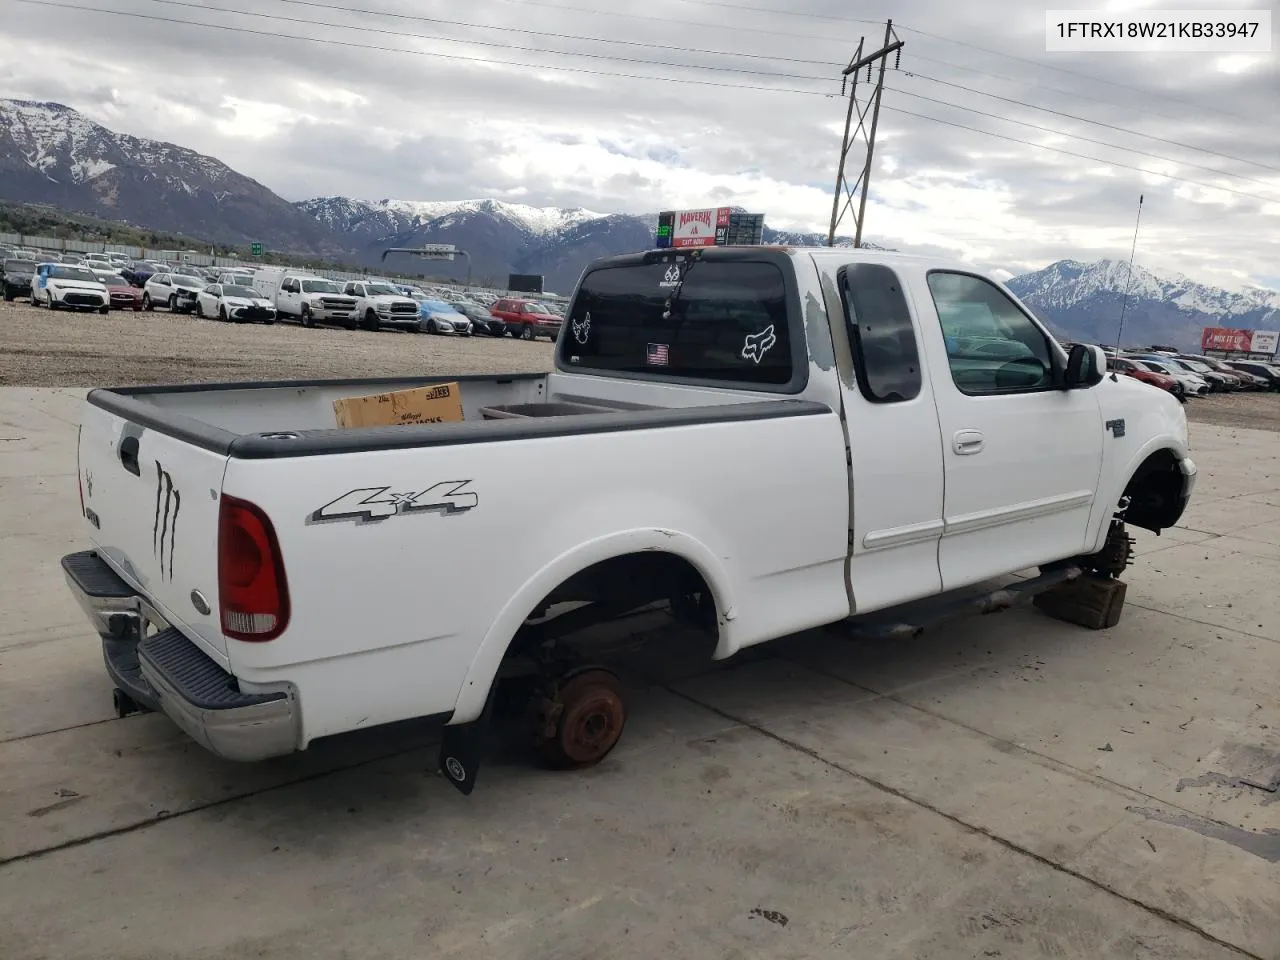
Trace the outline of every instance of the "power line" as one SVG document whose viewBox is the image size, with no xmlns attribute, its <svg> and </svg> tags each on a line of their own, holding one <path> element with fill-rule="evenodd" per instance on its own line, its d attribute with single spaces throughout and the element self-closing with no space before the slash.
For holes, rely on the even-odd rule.
<svg viewBox="0 0 1280 960">
<path fill-rule="evenodd" d="M 919 54 L 913 50 L 911 61 L 920 61 L 938 64 L 943 66 L 1021 85 L 1033 87 L 1076 98 L 1088 100 L 1108 106 L 1126 109 L 1134 109 L 1109 99 L 1037 82 L 1035 80 L 998 73 Z M 1179 116 L 1157 112 L 1144 105 L 1144 112 L 1163 119 L 1182 121 L 1186 119 L 1185 115 Z"/>
<path fill-rule="evenodd" d="M 988 48 L 964 41 L 935 34 L 912 27 L 903 27 L 913 33 L 938 41 L 966 47 L 988 54 L 1028 64 L 1041 69 L 1046 69 L 1109 86 L 1123 88 L 1137 92 L 1146 97 L 1156 97 L 1201 111 L 1208 109 L 1205 105 L 1196 103 L 1140 87 L 1112 80 L 1105 80 L 1085 73 Z M 1216 105 L 1212 108 L 1217 112 L 1255 124 L 1258 119 L 1231 113 Z"/>
<path fill-rule="evenodd" d="M 630 40 L 576 35 L 514 27 L 475 23 L 378 10 L 360 9 L 336 4 L 322 3 L 317 0 L 276 0 L 282 3 L 365 16 L 374 16 L 409 21 L 521 34 L 568 40 L 620 45 L 680 52 L 793 63 L 830 67 L 838 69 L 843 65 L 836 62 L 732 51 L 708 49 Z M 175 4 L 213 10 L 220 9 L 197 4 Z M 165 3 L 171 0 L 152 0 L 152 2 Z"/>
<path fill-rule="evenodd" d="M 1280 183 L 1275 184 L 1256 178 L 1204 166 L 1176 158 L 1159 155 L 1113 143 L 1099 140 L 1041 125 L 979 110 L 959 104 L 900 89 L 895 87 L 890 87 L 892 92 L 997 120 L 1080 141 L 1136 154 L 1147 158 L 1200 170 L 1218 175 L 1247 181 L 1261 185 L 1270 189 L 1280 190 Z"/>
<path fill-rule="evenodd" d="M 408 33 L 399 30 L 328 22 L 219 7 L 213 7 L 187 0 L 150 0 L 166 5 L 227 14 L 260 20 L 266 20 L 341 30 L 400 37 L 405 39 L 495 47 L 531 53 L 578 57 L 597 60 L 672 68 L 700 70 L 768 77 L 777 79 L 823 81 L 834 83 L 834 77 L 824 77 L 807 74 L 793 74 L 725 66 L 671 62 L 625 57 L 608 54 L 546 49 L 490 40 L 475 40 L 464 38 Z"/>
<path fill-rule="evenodd" d="M 271 38 L 317 43 L 379 52 L 394 53 L 535 70 L 552 70 L 623 79 L 681 83 L 713 87 L 808 95 L 830 98 L 838 94 L 814 90 L 710 81 L 660 75 L 637 75 L 550 64 L 535 64 L 479 57 L 357 43 L 329 38 L 310 37 L 222 24 L 215 24 L 126 11 L 112 10 L 73 4 L 49 2 L 45 0 L 15 0 L 20 3 L 39 6 L 43 9 L 61 9 L 92 13 Z M 681 64 L 668 64 L 639 60 L 634 62 L 688 69 L 728 69 Z M 601 55 L 579 54 L 560 51 L 542 51 L 558 56 L 589 56 L 619 60 Z M 358 28 L 343 25 L 319 24 L 350 31 Z M 260 14 L 243 14 L 247 16 L 269 16 Z M 768 76 L 782 75 L 763 73 Z M 384 33 L 395 31 L 374 31 Z"/>
<path fill-rule="evenodd" d="M 534 6 L 571 12 L 594 15 L 618 17 L 655 22 L 676 24 L 685 27 L 701 27 L 716 30 L 758 34 L 773 38 L 782 37 L 847 46 L 847 41 L 830 35 L 822 36 L 788 32 L 770 29 L 748 27 L 731 24 L 690 21 L 683 18 L 665 17 L 612 10 L 603 10 L 552 3 L 545 0 L 500 0 L 500 2 L 514 3 L 522 7 Z"/>
<path fill-rule="evenodd" d="M 885 107 L 901 115 L 928 121 L 998 139 L 1097 163 L 1108 166 L 1132 170 L 1147 175 L 1200 187 L 1209 190 L 1215 190 L 1236 195 L 1267 204 L 1275 204 L 1275 199 L 1263 197 L 1226 187 L 1210 185 L 1183 177 L 1153 171 L 1132 165 L 1036 143 L 955 122 L 916 113 L 894 106 Z M 35 2 L 35 0 L 22 0 L 22 2 Z"/>
<path fill-rule="evenodd" d="M 970 87 L 957 83 L 909 71 L 901 71 L 907 75 L 1007 103 L 1037 110 L 1068 119 L 1114 130 L 1142 138 L 1203 153 L 1265 169 L 1280 172 L 1280 167 L 1275 167 L 1252 160 L 1136 131 L 1116 125 L 1037 105 Z"/>
</svg>

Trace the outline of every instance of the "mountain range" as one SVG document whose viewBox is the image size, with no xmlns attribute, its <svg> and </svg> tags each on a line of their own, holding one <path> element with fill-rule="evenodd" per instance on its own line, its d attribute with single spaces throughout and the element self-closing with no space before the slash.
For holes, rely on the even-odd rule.
<svg viewBox="0 0 1280 960">
<path fill-rule="evenodd" d="M 0 199 L 42 204 L 204 241 L 242 247 L 256 241 L 273 250 L 377 267 L 386 248 L 448 242 L 469 253 L 469 264 L 428 263 L 432 274 L 462 279 L 469 266 L 473 278 L 501 285 L 510 272 L 543 274 L 548 290 L 567 292 L 591 258 L 651 247 L 658 214 L 602 214 L 579 208 L 542 208 L 488 199 L 457 201 L 363 200 L 334 196 L 291 202 L 213 158 L 180 146 L 113 132 L 62 104 L 0 99 Z M 1209 287 L 1179 275 L 1161 275 L 1136 266 L 1130 283 L 1127 264 L 1106 259 L 1092 263 L 1063 260 L 1009 281 L 1008 286 L 1062 335 L 1104 343 L 1114 341 L 1127 289 L 1123 338 L 1126 343 L 1158 343 L 1197 348 L 1202 326 L 1229 326 L 1260 329 L 1280 327 L 1280 294 L 1256 289 L 1235 292 Z M 821 244 L 825 235 L 766 230 L 765 241 L 802 245 Z"/>
</svg>

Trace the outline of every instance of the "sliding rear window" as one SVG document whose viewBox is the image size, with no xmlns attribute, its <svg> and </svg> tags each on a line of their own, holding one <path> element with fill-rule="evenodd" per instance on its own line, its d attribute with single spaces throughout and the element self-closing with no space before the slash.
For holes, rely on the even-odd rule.
<svg viewBox="0 0 1280 960">
<path fill-rule="evenodd" d="M 790 321 L 788 286 L 783 271 L 772 262 L 696 259 L 604 266 L 588 273 L 581 283 L 560 342 L 560 364 L 566 369 L 778 388 L 795 387 L 796 369 L 792 356 L 801 343 Z"/>
</svg>

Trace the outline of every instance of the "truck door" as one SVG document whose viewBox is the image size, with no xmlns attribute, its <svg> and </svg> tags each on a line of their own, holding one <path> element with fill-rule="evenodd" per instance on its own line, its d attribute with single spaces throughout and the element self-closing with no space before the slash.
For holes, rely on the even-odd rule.
<svg viewBox="0 0 1280 960">
<path fill-rule="evenodd" d="M 1046 331 L 1005 292 L 985 278 L 957 271 L 931 270 L 921 276 L 917 297 L 934 376 L 945 461 L 945 531 L 938 554 L 944 589 L 952 589 L 1013 571 L 1081 554 L 1100 475 L 1104 432 L 1097 391 L 1058 389 L 1053 372 L 1055 347 Z"/>
<path fill-rule="evenodd" d="M 879 263 L 852 263 L 839 268 L 836 277 L 844 317 L 832 316 L 833 326 L 843 320 L 852 359 L 852 382 L 843 383 L 851 483 L 850 587 L 855 613 L 864 613 L 939 592 L 938 544 L 943 530 L 943 469 L 938 416 L 907 288 L 895 268 Z"/>
</svg>

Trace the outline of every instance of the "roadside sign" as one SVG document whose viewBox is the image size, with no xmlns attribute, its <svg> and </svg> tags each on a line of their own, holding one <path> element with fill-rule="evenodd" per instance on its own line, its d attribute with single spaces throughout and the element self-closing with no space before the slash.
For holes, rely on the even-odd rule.
<svg viewBox="0 0 1280 960">
<path fill-rule="evenodd" d="M 252 256 L 257 257 L 262 256 L 264 251 L 263 244 L 259 242 L 253 242 L 250 246 L 250 251 Z"/>
<path fill-rule="evenodd" d="M 764 215 L 741 213 L 727 207 L 701 209 L 664 211 L 659 214 L 655 242 L 656 248 L 692 248 L 725 245 L 757 245 L 762 242 Z"/>
</svg>

